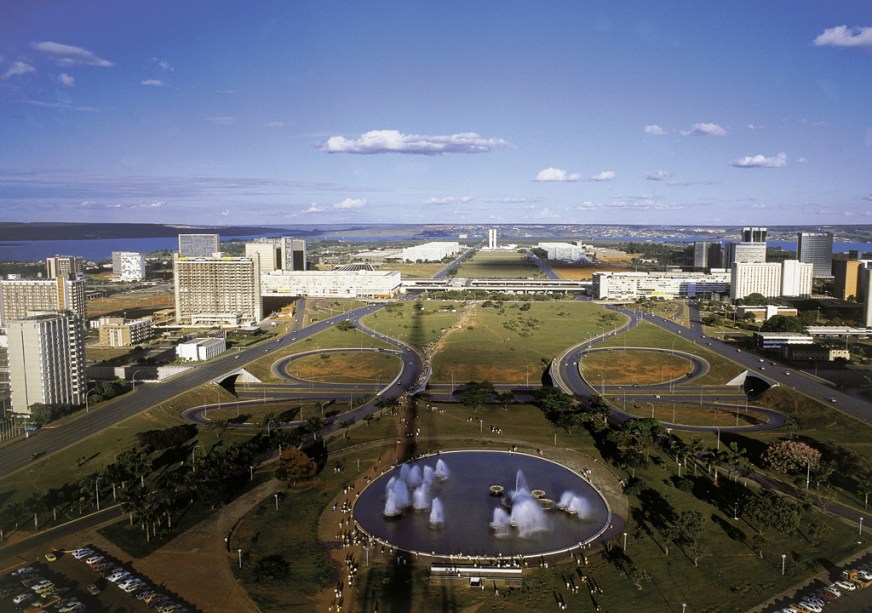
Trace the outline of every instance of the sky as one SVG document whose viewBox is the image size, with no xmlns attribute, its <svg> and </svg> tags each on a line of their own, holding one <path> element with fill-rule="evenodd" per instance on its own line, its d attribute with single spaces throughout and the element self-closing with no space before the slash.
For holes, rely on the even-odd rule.
<svg viewBox="0 0 872 613">
<path fill-rule="evenodd" d="M 345 223 L 784 225 L 872 224 L 872 3 L 867 0 L 603 1 L 410 1 L 310 0 L 241 2 L 205 0 L 93 1 L 6 0 L 0 4 L 0 222 L 41 221 L 278 225 Z"/>
</svg>

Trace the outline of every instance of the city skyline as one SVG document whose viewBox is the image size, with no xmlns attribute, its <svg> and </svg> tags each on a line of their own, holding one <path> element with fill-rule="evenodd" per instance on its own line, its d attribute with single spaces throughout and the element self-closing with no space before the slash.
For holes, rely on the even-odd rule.
<svg viewBox="0 0 872 613">
<path fill-rule="evenodd" d="M 872 224 L 872 132 L 866 101 L 872 74 L 872 9 L 855 2 L 683 3 L 528 3 L 411 5 L 386 2 L 213 4 L 156 2 L 132 7 L 96 0 L 74 4 L 17 2 L 0 10 L 0 80 L 0 197 L 6 222 L 34 220 L 242 224 L 405 223 Z"/>
</svg>

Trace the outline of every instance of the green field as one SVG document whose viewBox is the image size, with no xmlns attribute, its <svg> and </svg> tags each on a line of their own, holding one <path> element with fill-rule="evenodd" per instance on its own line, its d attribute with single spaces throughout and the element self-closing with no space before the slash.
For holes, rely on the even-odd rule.
<svg viewBox="0 0 872 613">
<path fill-rule="evenodd" d="M 478 251 L 473 255 L 467 258 L 461 263 L 454 276 L 462 278 L 491 279 L 519 278 L 523 279 L 532 278 L 544 278 L 544 274 L 521 253 L 508 251 Z"/>
<path fill-rule="evenodd" d="M 414 302 L 406 301 L 394 303 L 364 318 L 363 322 L 365 326 L 384 335 L 394 338 L 419 350 L 438 339 L 446 330 L 456 323 L 459 317 L 459 311 L 463 306 L 462 302 L 443 301 L 426 299 Z"/>
</svg>

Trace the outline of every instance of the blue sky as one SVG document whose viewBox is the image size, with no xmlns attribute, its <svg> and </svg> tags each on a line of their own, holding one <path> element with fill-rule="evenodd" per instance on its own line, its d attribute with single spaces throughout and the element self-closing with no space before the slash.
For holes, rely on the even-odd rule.
<svg viewBox="0 0 872 613">
<path fill-rule="evenodd" d="M 11 0 L 0 5 L 0 221 L 118 221 L 198 224 L 449 223 L 617 223 L 693 225 L 784 224 L 872 224 L 872 3 L 865 1 L 742 0 L 729 2 L 651 1 L 434 2 L 292 1 L 233 2 L 157 0 L 147 2 Z"/>
</svg>

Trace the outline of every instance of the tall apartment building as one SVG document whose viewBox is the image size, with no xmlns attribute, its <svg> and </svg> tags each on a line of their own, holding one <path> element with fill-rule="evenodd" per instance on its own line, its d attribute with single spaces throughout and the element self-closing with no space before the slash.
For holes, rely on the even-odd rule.
<svg viewBox="0 0 872 613">
<path fill-rule="evenodd" d="M 143 254 L 137 252 L 119 251 L 112 251 L 112 258 L 113 272 L 112 277 L 114 281 L 129 282 L 141 281 L 145 279 L 146 273 L 145 259 Z"/>
<path fill-rule="evenodd" d="M 863 324 L 868 328 L 872 327 L 872 291 L 867 290 L 863 308 Z M 865 285 L 868 289 L 872 284 L 872 268 L 866 268 L 862 270 L 862 275 L 865 282 Z"/>
<path fill-rule="evenodd" d="M 220 251 L 220 234 L 178 234 L 178 240 L 179 244 L 178 253 L 180 257 L 209 257 Z"/>
<path fill-rule="evenodd" d="M 248 257 L 225 257 L 217 253 L 211 257 L 183 257 L 175 254 L 173 263 L 176 318 L 177 323 L 182 325 L 233 326 L 252 324 L 262 320 L 259 258 L 256 254 Z"/>
<path fill-rule="evenodd" d="M 758 293 L 768 298 L 779 296 L 782 289 L 782 267 L 781 263 L 751 262 L 737 262 L 732 265 L 731 274 L 730 297 L 732 301 L 744 298 L 753 293 Z"/>
<path fill-rule="evenodd" d="M 46 271 L 48 279 L 53 279 L 59 277 L 76 278 L 80 278 L 84 276 L 84 260 L 82 256 L 69 256 L 57 255 L 46 259 Z"/>
<path fill-rule="evenodd" d="M 811 296 L 813 283 L 813 265 L 810 263 L 801 262 L 797 260 L 785 260 L 782 265 L 782 284 L 781 295 L 787 297 L 807 297 Z"/>
<path fill-rule="evenodd" d="M 493 250 L 498 248 L 497 233 L 497 228 L 493 228 L 488 230 L 488 248 Z"/>
<path fill-rule="evenodd" d="M 797 256 L 800 261 L 812 263 L 814 267 L 814 278 L 828 278 L 832 276 L 833 233 L 829 232 L 799 232 L 797 236 Z"/>
<path fill-rule="evenodd" d="M 100 344 L 104 346 L 116 347 L 135 346 L 152 338 L 152 319 L 127 320 L 123 318 L 109 317 L 102 317 L 99 321 L 99 330 Z"/>
<path fill-rule="evenodd" d="M 82 319 L 77 315 L 70 312 L 58 312 L 31 316 L 8 322 L 8 355 L 12 408 L 14 412 L 29 414 L 33 403 L 79 405 L 83 403 L 86 389 L 84 350 L 84 331 Z"/>
<path fill-rule="evenodd" d="M 85 282 L 83 278 L 76 279 L 60 276 L 54 279 L 26 280 L 0 280 L 0 326 L 5 326 L 11 321 L 25 318 L 35 312 L 64 311 L 72 311 L 84 321 L 86 314 Z"/>
</svg>

